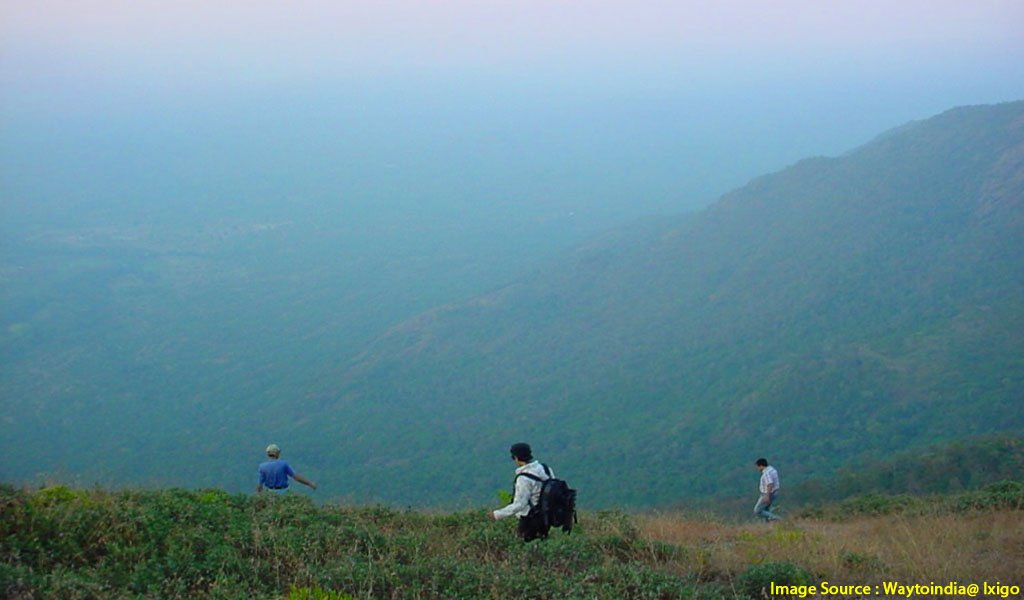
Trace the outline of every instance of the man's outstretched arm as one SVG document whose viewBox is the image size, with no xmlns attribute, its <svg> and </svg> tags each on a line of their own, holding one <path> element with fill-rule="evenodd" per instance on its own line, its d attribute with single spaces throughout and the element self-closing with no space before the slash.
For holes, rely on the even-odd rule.
<svg viewBox="0 0 1024 600">
<path fill-rule="evenodd" d="M 317 485 L 313 482 L 296 473 L 292 476 L 296 481 L 309 487 L 314 490 L 317 490 Z"/>
</svg>

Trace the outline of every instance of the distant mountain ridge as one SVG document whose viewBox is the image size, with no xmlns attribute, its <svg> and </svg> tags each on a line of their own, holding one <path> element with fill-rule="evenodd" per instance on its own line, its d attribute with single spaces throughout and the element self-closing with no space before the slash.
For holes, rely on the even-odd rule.
<svg viewBox="0 0 1024 600">
<path fill-rule="evenodd" d="M 595 504 L 657 505 L 679 497 L 747 491 L 754 476 L 752 459 L 765 454 L 795 481 L 822 475 L 851 460 L 877 459 L 905 449 L 980 434 L 1024 429 L 1024 209 L 1024 101 L 998 105 L 960 108 L 898 128 L 840 157 L 808 159 L 732 192 L 698 215 L 639 223 L 595 239 L 527 279 L 465 303 L 438 308 L 394 328 L 368 348 L 342 374 L 324 379 L 324 391 L 338 399 L 302 405 L 312 450 L 358 492 L 389 501 L 435 503 L 490 495 L 504 480 L 494 473 L 511 441 L 528 440 Z"/>
</svg>

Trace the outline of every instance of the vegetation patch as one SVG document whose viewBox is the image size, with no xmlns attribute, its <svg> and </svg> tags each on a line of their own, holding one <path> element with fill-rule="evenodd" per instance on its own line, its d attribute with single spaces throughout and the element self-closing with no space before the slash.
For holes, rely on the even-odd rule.
<svg viewBox="0 0 1024 600">
<path fill-rule="evenodd" d="M 792 518 L 772 525 L 756 522 L 737 524 L 686 515 L 634 515 L 611 511 L 583 513 L 571 536 L 555 530 L 548 540 L 524 543 L 516 536 L 514 519 L 493 523 L 482 510 L 435 514 L 382 507 L 317 506 L 305 496 L 233 495 L 217 490 L 105 491 L 52 487 L 31 491 L 0 484 L 0 597 L 82 599 L 159 598 L 286 598 L 290 600 L 330 600 L 376 598 L 689 598 L 713 600 L 759 597 L 766 585 L 798 586 L 823 580 L 869 583 L 895 578 L 924 580 L 942 575 L 961 580 L 1007 580 L 1024 569 L 1018 550 L 1024 542 L 1024 511 L 1020 511 L 1024 483 L 1005 482 L 944 499 L 929 498 L 868 498 L 822 508 L 825 514 L 843 514 L 842 518 Z"/>
</svg>

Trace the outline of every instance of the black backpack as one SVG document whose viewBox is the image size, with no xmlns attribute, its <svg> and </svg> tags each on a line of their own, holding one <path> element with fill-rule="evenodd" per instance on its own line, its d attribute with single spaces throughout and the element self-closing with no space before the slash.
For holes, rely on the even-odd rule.
<svg viewBox="0 0 1024 600">
<path fill-rule="evenodd" d="M 551 477 L 551 472 L 548 466 L 541 464 L 549 478 L 543 479 L 530 473 L 520 473 L 516 477 L 523 476 L 538 482 L 542 484 L 539 502 L 536 506 L 531 506 L 531 515 L 539 521 L 537 525 L 545 537 L 550 527 L 560 528 L 567 533 L 571 533 L 572 527 L 577 521 L 575 505 L 577 491 L 570 488 L 564 480 Z"/>
</svg>

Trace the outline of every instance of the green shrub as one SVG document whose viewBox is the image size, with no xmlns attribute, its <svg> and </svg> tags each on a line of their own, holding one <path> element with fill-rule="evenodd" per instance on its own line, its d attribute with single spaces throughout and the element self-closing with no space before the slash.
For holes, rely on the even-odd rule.
<svg viewBox="0 0 1024 600">
<path fill-rule="evenodd" d="M 782 585 L 809 585 L 813 582 L 811 575 L 801 567 L 788 562 L 770 562 L 752 566 L 739 577 L 737 583 L 740 590 L 750 598 L 761 599 L 770 597 L 769 592 L 771 584 Z"/>
<path fill-rule="evenodd" d="M 319 587 L 314 587 L 310 588 L 306 587 L 301 588 L 293 586 L 290 590 L 286 600 L 352 600 L 352 596 L 338 592 L 324 590 Z"/>
<path fill-rule="evenodd" d="M 909 507 L 913 506 L 918 502 L 914 497 L 907 495 L 887 495 L 871 493 L 844 501 L 840 505 L 840 512 L 852 515 L 877 515 L 897 513 L 905 511 Z"/>
<path fill-rule="evenodd" d="M 827 518 L 841 520 L 854 516 L 869 516 L 889 514 L 934 514 L 959 513 L 976 510 L 996 510 L 1001 509 L 1024 510 L 1024 482 L 1007 480 L 990 484 L 982 489 L 957 493 L 927 496 L 891 495 L 872 493 L 848 499 L 837 505 L 808 507 L 799 512 L 800 518 Z"/>
<path fill-rule="evenodd" d="M 330 600 L 341 598 L 592 598 L 596 597 L 691 598 L 697 591 L 695 582 L 664 572 L 678 568 L 669 563 L 683 553 L 672 545 L 645 541 L 629 517 L 619 512 L 584 517 L 570 536 L 554 530 L 548 540 L 526 544 L 517 538 L 515 519 L 494 523 L 480 510 L 440 515 L 375 507 L 316 506 L 305 497 L 233 496 L 216 490 L 86 491 L 58 487 L 34 492 L 0 487 L 0 595 L 30 598 L 276 598 Z"/>
<path fill-rule="evenodd" d="M 882 560 L 876 555 L 869 555 L 852 552 L 844 552 L 839 556 L 844 565 L 854 571 L 871 573 L 884 571 L 885 566 Z"/>
<path fill-rule="evenodd" d="M 1002 508 L 1007 509 L 1024 509 L 1024 482 L 1012 481 L 1002 481 L 988 485 L 981 490 L 960 495 L 955 498 L 953 506 L 958 511 Z"/>
</svg>

